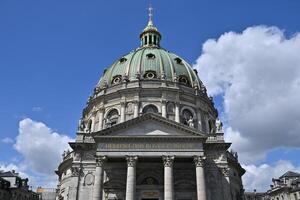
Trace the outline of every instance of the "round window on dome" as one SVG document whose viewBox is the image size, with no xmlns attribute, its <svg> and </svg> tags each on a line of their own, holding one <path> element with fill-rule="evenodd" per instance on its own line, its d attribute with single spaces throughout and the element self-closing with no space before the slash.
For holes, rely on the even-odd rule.
<svg viewBox="0 0 300 200">
<path fill-rule="evenodd" d="M 111 83 L 113 84 L 117 84 L 121 82 L 122 78 L 122 76 L 121 75 L 117 75 L 115 76 L 114 76 Z"/>
<path fill-rule="evenodd" d="M 179 82 L 184 84 L 190 86 L 190 84 L 188 78 L 184 75 L 180 75 L 179 78 Z"/>
<path fill-rule="evenodd" d="M 156 72 L 154 71 L 146 71 L 145 75 L 144 73 L 144 78 L 149 79 L 153 79 L 157 77 L 156 74 Z"/>
</svg>

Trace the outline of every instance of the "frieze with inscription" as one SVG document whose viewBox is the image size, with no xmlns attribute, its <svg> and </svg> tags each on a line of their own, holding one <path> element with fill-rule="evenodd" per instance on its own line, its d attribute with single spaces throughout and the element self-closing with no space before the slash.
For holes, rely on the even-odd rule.
<svg viewBox="0 0 300 200">
<path fill-rule="evenodd" d="M 168 149 L 173 150 L 187 151 L 190 150 L 202 150 L 202 144 L 200 143 L 192 143 L 176 142 L 170 143 L 172 142 L 157 142 L 153 143 L 145 142 L 131 142 L 125 143 L 119 142 L 121 143 L 115 142 L 107 142 L 105 143 L 99 143 L 98 146 L 98 150 L 104 150 L 113 151 L 124 150 L 122 151 L 131 150 L 145 150 L 149 151 L 166 150 Z"/>
</svg>

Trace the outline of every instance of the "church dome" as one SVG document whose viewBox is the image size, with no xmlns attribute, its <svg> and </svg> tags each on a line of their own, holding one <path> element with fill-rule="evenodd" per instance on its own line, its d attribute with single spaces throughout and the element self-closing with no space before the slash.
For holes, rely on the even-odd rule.
<svg viewBox="0 0 300 200">
<path fill-rule="evenodd" d="M 111 66 L 104 70 L 103 74 L 94 89 L 94 93 L 89 98 L 87 104 L 83 111 L 83 115 L 80 121 L 81 126 L 80 130 L 85 130 L 85 132 L 96 132 L 110 127 L 115 124 L 122 123 L 141 116 L 149 112 L 155 113 L 172 121 L 186 125 L 207 133 L 214 131 L 214 125 L 218 114 L 214 106 L 212 99 L 207 96 L 206 89 L 199 78 L 196 70 L 191 67 L 185 60 L 177 55 L 166 50 L 159 45 L 162 37 L 160 33 L 153 23 L 152 18 L 152 12 L 150 12 L 148 24 L 142 31 L 140 35 L 141 44 L 138 48 L 116 60 Z"/>
<path fill-rule="evenodd" d="M 152 14 L 150 14 L 149 22 L 140 35 L 141 46 L 133 51 L 121 57 L 117 60 L 108 68 L 104 70 L 103 75 L 97 85 L 97 90 L 99 91 L 105 88 L 124 82 L 149 80 L 150 79 L 159 81 L 176 82 L 191 87 L 195 87 L 199 88 L 203 87 L 201 82 L 197 75 L 197 71 L 190 66 L 185 60 L 175 54 L 168 51 L 160 47 L 161 34 L 154 25 L 152 19 Z"/>
<path fill-rule="evenodd" d="M 125 81 L 148 80 L 150 79 L 155 80 L 161 80 L 173 82 L 178 82 L 187 86 L 193 87 L 194 86 L 201 87 L 201 83 L 197 75 L 197 71 L 193 70 L 191 66 L 183 59 L 175 54 L 168 51 L 162 48 L 152 45 L 154 46 L 143 46 L 128 54 L 115 61 L 112 66 L 105 70 L 103 76 L 97 85 L 101 91 L 105 87 L 114 85 Z"/>
</svg>

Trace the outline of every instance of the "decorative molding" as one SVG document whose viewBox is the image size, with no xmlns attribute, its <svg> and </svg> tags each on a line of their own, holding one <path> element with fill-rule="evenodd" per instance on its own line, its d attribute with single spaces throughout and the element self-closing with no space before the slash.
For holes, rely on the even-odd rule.
<svg viewBox="0 0 300 200">
<path fill-rule="evenodd" d="M 96 158 L 96 167 L 102 167 L 105 162 L 107 158 L 106 156 L 95 156 Z"/>
<path fill-rule="evenodd" d="M 136 165 L 136 164 L 138 157 L 136 156 L 126 156 L 127 163 L 128 167 L 135 167 Z"/>
<path fill-rule="evenodd" d="M 72 166 L 71 169 L 72 176 L 79 176 L 80 174 L 80 169 L 81 168 Z"/>
<path fill-rule="evenodd" d="M 174 156 L 162 156 L 164 167 L 172 167 L 173 165 L 174 160 Z"/>
<path fill-rule="evenodd" d="M 204 167 L 206 158 L 205 156 L 194 156 L 194 162 L 196 167 Z"/>
</svg>

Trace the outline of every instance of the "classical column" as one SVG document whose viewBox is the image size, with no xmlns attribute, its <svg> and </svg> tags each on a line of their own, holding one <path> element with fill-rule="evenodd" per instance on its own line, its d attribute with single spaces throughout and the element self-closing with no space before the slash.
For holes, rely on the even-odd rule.
<svg viewBox="0 0 300 200">
<path fill-rule="evenodd" d="M 100 108 L 99 111 L 99 116 L 98 121 L 99 119 L 98 126 L 98 130 L 97 131 L 104 129 L 103 128 L 103 120 L 104 112 L 104 108 Z"/>
<path fill-rule="evenodd" d="M 161 102 L 161 109 L 162 117 L 166 117 L 165 118 L 167 117 L 166 106 L 166 102 L 167 101 L 163 100 Z"/>
<path fill-rule="evenodd" d="M 96 156 L 96 165 L 95 176 L 93 192 L 93 200 L 101 200 L 102 198 L 102 193 L 103 187 L 102 189 L 103 179 L 103 165 L 106 159 L 106 157 L 104 156 Z"/>
<path fill-rule="evenodd" d="M 196 175 L 197 193 L 197 199 L 200 200 L 206 200 L 206 188 L 204 167 L 205 157 L 203 156 L 195 156 L 194 159 L 194 161 L 196 169 Z"/>
<path fill-rule="evenodd" d="M 126 157 L 127 163 L 127 175 L 126 192 L 126 200 L 135 200 L 135 196 L 136 190 L 135 191 L 136 183 L 136 168 L 137 156 L 128 156 Z"/>
<path fill-rule="evenodd" d="M 172 200 L 174 199 L 173 188 L 173 166 L 174 156 L 163 156 L 164 170 L 164 200 Z"/>
<path fill-rule="evenodd" d="M 221 171 L 223 175 L 223 191 L 224 199 L 232 199 L 231 194 L 230 180 L 229 177 L 229 169 L 228 167 L 225 167 L 221 168 Z"/>
<path fill-rule="evenodd" d="M 175 103 L 175 121 L 179 123 L 180 123 L 180 116 L 179 105 L 180 107 L 179 103 Z"/>
<path fill-rule="evenodd" d="M 121 123 L 125 121 L 125 102 L 121 102 L 121 106 L 120 113 L 121 117 L 120 115 L 120 121 Z"/>
<path fill-rule="evenodd" d="M 139 111 L 139 103 L 140 102 L 136 101 L 134 103 L 134 118 L 138 117 Z"/>
</svg>

